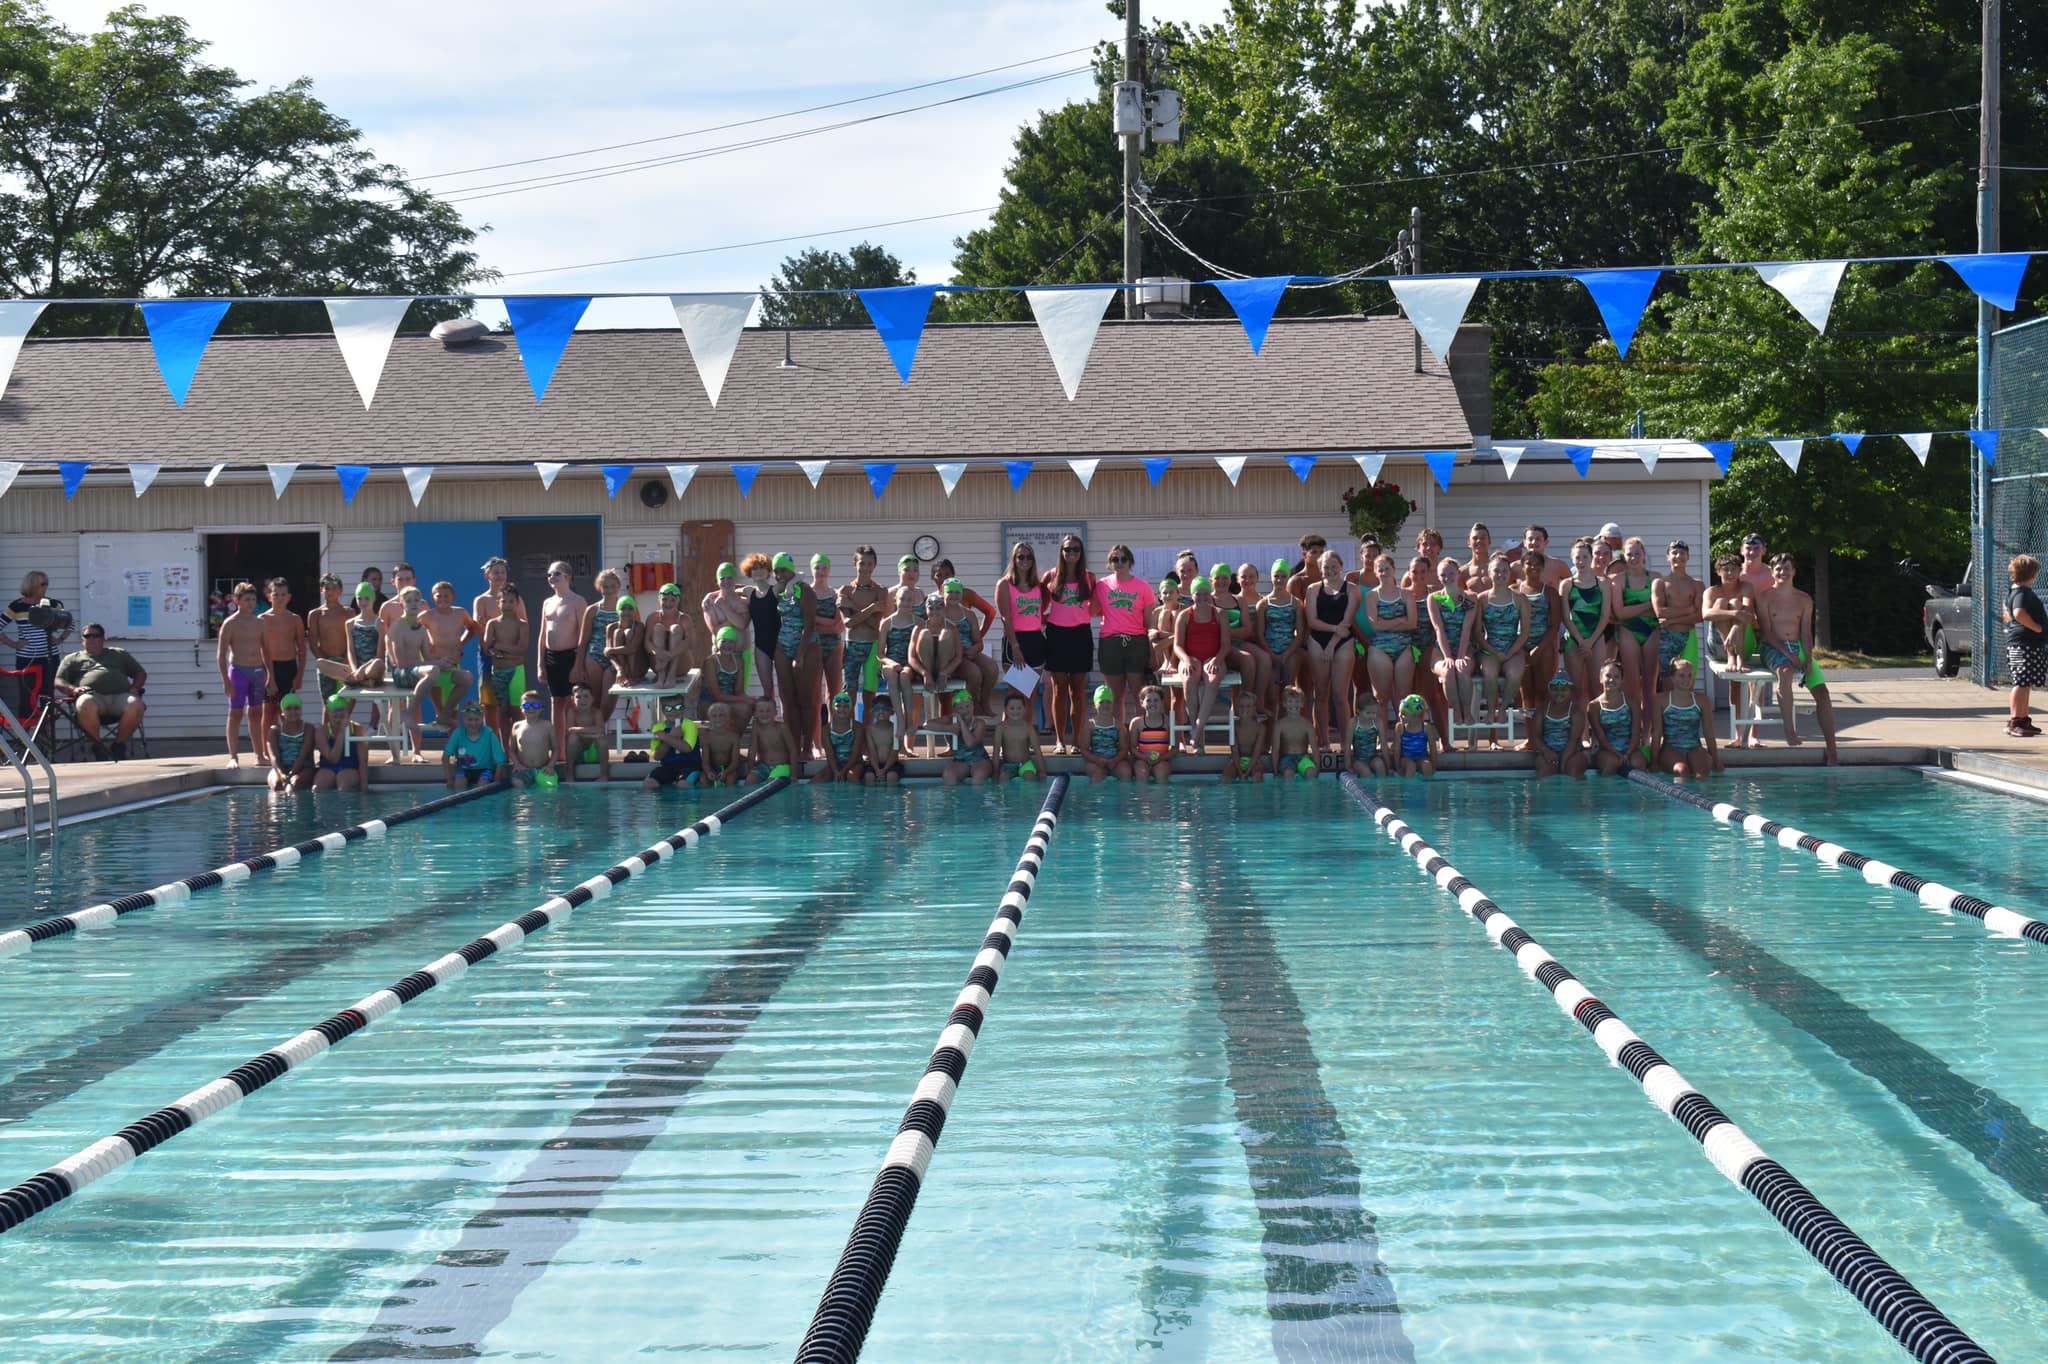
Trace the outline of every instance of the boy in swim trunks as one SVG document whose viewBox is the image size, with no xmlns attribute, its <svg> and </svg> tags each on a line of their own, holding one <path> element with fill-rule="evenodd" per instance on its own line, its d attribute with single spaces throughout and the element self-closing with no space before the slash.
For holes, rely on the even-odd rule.
<svg viewBox="0 0 2048 1364">
<path fill-rule="evenodd" d="M 457 606 L 454 584 L 445 581 L 435 584 L 432 590 L 433 607 L 422 612 L 421 623 L 428 636 L 426 656 L 436 667 L 434 695 L 438 721 L 452 732 L 459 720 L 459 712 L 450 716 L 452 704 L 467 696 L 475 680 L 461 665 L 466 647 L 478 634 L 477 626 L 467 611 Z"/>
<path fill-rule="evenodd" d="M 343 602 L 343 582 L 337 574 L 327 572 L 319 581 L 323 601 L 306 615 L 305 624 L 307 640 L 319 678 L 322 704 L 333 695 L 351 674 L 347 633 L 351 610 Z"/>
<path fill-rule="evenodd" d="M 861 545 L 856 552 L 854 580 L 838 590 L 838 609 L 845 626 L 846 643 L 843 670 L 845 688 L 861 700 L 856 714 L 866 717 L 880 683 L 878 621 L 892 609 L 892 600 L 881 585 L 873 581 L 878 556 L 872 545 Z"/>
<path fill-rule="evenodd" d="M 494 708 L 500 724 L 500 740 L 509 742 L 514 724 L 514 697 L 523 707 L 525 662 L 529 643 L 529 630 L 524 614 L 518 610 L 518 589 L 508 582 L 498 589 L 496 612 L 484 623 L 479 648 L 488 671 L 490 695 L 500 698 L 500 705 L 486 707 L 487 720 Z"/>
<path fill-rule="evenodd" d="M 1434 727 L 1426 720 L 1424 701 L 1418 694 L 1410 694 L 1399 704 L 1400 721 L 1394 737 L 1397 744 L 1400 776 L 1433 777 L 1439 745 Z"/>
<path fill-rule="evenodd" d="M 673 687 L 692 665 L 689 633 L 681 609 L 681 588 L 674 583 L 664 584 L 659 593 L 659 608 L 646 622 L 646 642 L 655 685 L 659 687 Z"/>
<path fill-rule="evenodd" d="M 1115 693 L 1106 685 L 1098 685 L 1094 691 L 1089 734 L 1085 756 L 1086 772 L 1091 781 L 1098 782 L 1110 779 L 1132 780 L 1133 772 L 1127 734 L 1118 717 Z"/>
<path fill-rule="evenodd" d="M 283 577 L 273 577 L 265 583 L 265 593 L 271 609 L 258 618 L 264 627 L 265 651 L 269 675 L 265 698 L 260 719 L 266 743 L 279 718 L 278 699 L 295 690 L 303 669 L 306 652 L 306 630 L 302 619 L 289 609 L 291 594 L 288 582 Z"/>
<path fill-rule="evenodd" d="M 963 687 L 952 693 L 953 711 L 946 726 L 953 734 L 952 751 L 940 774 L 945 785 L 956 785 L 963 777 L 973 786 L 992 776 L 993 766 L 987 745 L 990 726 L 974 711 L 971 693 Z M 907 589 L 898 587 L 899 595 Z"/>
<path fill-rule="evenodd" d="M 1703 585 L 1687 573 L 1690 549 L 1685 541 L 1672 541 L 1667 550 L 1668 575 L 1651 582 L 1653 612 L 1660 629 L 1659 652 L 1654 691 L 1669 689 L 1675 662 L 1682 658 L 1692 663 L 1696 673 L 1700 663 L 1698 627 L 1702 619 Z"/>
<path fill-rule="evenodd" d="M 885 698 L 870 698 L 867 721 L 864 725 L 861 778 L 864 783 L 892 785 L 900 783 L 905 771 L 899 748 L 893 712 Z"/>
<path fill-rule="evenodd" d="M 602 713 L 596 703 L 594 689 L 588 683 L 577 683 L 573 688 L 566 721 L 564 745 L 569 756 L 559 772 L 563 782 L 574 782 L 577 764 L 594 762 L 599 766 L 599 781 L 609 781 L 609 750 Z"/>
<path fill-rule="evenodd" d="M 547 570 L 551 594 L 542 605 L 543 622 L 540 639 L 545 679 L 551 700 L 553 726 L 560 744 L 566 744 L 566 730 L 576 668 L 581 652 L 585 614 L 588 604 L 574 589 L 570 566 L 564 561 L 554 561 Z M 566 766 L 566 747 L 558 751 L 557 759 Z"/>
<path fill-rule="evenodd" d="M 416 585 L 401 588 L 392 605 L 398 606 L 399 614 L 386 628 L 387 676 L 391 685 L 412 690 L 412 698 L 405 703 L 405 720 L 411 736 L 412 760 L 420 764 L 427 761 L 423 748 L 422 726 L 425 703 L 440 671 L 427 655 L 430 640 L 422 620 L 424 601 Z"/>
<path fill-rule="evenodd" d="M 537 690 L 529 689 L 521 695 L 520 706 L 521 719 L 514 725 L 509 753 L 514 783 L 521 786 L 533 785 L 540 773 L 557 774 L 557 741 L 547 711 Z"/>
<path fill-rule="evenodd" d="M 485 726 L 481 702 L 470 700 L 460 706 L 460 725 L 446 740 L 442 757 L 448 787 L 472 789 L 480 785 L 496 782 L 507 763 L 507 754 L 497 734 Z"/>
<path fill-rule="evenodd" d="M 239 768 L 238 746 L 245 715 L 252 709 L 256 713 L 247 717 L 252 755 L 258 764 L 267 763 L 267 735 L 260 724 L 269 682 L 269 660 L 265 626 L 255 613 L 257 594 L 253 583 L 241 582 L 234 587 L 234 610 L 220 625 L 216 654 L 223 690 L 230 703 L 225 735 L 229 767 Z"/>
<path fill-rule="evenodd" d="M 1838 765 L 1839 759 L 1832 703 L 1823 672 L 1812 660 L 1814 644 L 1814 619 L 1812 598 L 1794 586 L 1795 561 L 1790 553 L 1781 553 L 1770 560 L 1774 586 L 1759 596 L 1757 607 L 1764 665 L 1777 674 L 1778 695 L 1787 746 L 1800 746 L 1791 688 L 1795 682 L 1808 687 L 1824 739 L 1826 766 Z"/>
<path fill-rule="evenodd" d="M 687 716 L 683 697 L 668 697 L 663 700 L 663 722 L 655 738 L 652 769 L 641 785 L 645 791 L 681 784 L 695 784 L 702 773 L 702 759 L 697 747 L 700 732 L 698 724 Z"/>
<path fill-rule="evenodd" d="M 704 786 L 722 785 L 735 787 L 746 779 L 747 758 L 733 724 L 733 709 L 724 701 L 715 701 L 709 708 L 708 727 L 700 732 L 701 781 Z"/>
<path fill-rule="evenodd" d="M 757 781 L 764 783 L 774 778 L 801 779 L 803 764 L 798 757 L 795 737 L 774 706 L 765 703 L 754 710 L 748 743 L 749 757 Z"/>
<path fill-rule="evenodd" d="M 1268 751 L 1271 737 L 1258 709 L 1258 700 L 1250 688 L 1239 688 L 1233 702 L 1236 712 L 1233 740 L 1221 774 L 1222 782 L 1262 782 L 1269 764 Z"/>
<path fill-rule="evenodd" d="M 273 760 L 269 788 L 278 792 L 308 790 L 312 787 L 319 747 L 311 731 L 304 725 L 301 701 L 295 693 L 286 693 L 277 700 L 278 722 L 269 729 L 268 750 Z"/>
<path fill-rule="evenodd" d="M 1313 752 L 1316 745 L 1315 730 L 1306 717 L 1307 693 L 1297 684 L 1282 688 L 1280 695 L 1281 715 L 1274 723 L 1272 743 L 1272 771 L 1276 779 L 1314 779 L 1318 774 L 1318 764 Z"/>
<path fill-rule="evenodd" d="M 995 733 L 997 765 L 995 778 L 998 785 L 1015 778 L 1037 781 L 1045 781 L 1045 763 L 1035 726 L 1028 720 L 1025 698 L 1013 692 L 1006 695 L 1003 704 L 1003 718 Z"/>
</svg>

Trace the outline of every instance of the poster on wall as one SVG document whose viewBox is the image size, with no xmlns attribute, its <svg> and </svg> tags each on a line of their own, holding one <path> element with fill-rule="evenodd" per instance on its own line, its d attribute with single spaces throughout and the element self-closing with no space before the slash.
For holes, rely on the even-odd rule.
<svg viewBox="0 0 2048 1364">
<path fill-rule="evenodd" d="M 79 621 L 104 624 L 111 639 L 194 639 L 204 634 L 204 598 L 198 589 L 200 574 L 199 536 L 193 531 L 138 533 L 87 533 L 79 535 L 81 598 L 78 608 Z"/>
</svg>

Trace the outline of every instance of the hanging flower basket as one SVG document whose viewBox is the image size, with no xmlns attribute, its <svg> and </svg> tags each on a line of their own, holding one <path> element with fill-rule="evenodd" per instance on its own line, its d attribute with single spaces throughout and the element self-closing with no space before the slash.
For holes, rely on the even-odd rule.
<svg viewBox="0 0 2048 1364">
<path fill-rule="evenodd" d="M 1348 516 L 1350 529 L 1354 536 L 1361 538 L 1370 534 L 1386 545 L 1399 533 L 1412 511 L 1412 503 L 1402 494 L 1398 485 L 1386 482 L 1379 482 L 1362 489 L 1347 489 L 1341 502 Z"/>
</svg>

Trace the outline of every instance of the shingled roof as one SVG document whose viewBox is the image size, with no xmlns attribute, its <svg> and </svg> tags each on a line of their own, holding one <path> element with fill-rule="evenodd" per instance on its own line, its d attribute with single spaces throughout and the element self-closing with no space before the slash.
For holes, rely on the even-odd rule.
<svg viewBox="0 0 2048 1364">
<path fill-rule="evenodd" d="M 1399 318 L 1277 320 L 1256 356 L 1236 322 L 1104 323 L 1077 400 L 1068 403 L 1035 325 L 937 325 L 926 331 L 909 384 L 901 383 L 873 329 L 747 330 L 716 408 L 707 401 L 679 331 L 576 332 L 542 403 L 536 403 L 510 335 L 451 350 L 421 334 L 396 338 L 372 409 L 364 409 L 331 336 L 220 336 L 209 346 L 183 409 L 170 398 L 145 338 L 52 339 L 27 343 L 0 404 L 0 459 L 29 461 L 141 459 L 176 468 L 287 457 L 313 464 L 502 463 L 519 461 L 845 459 L 1331 452 L 1380 449 L 1467 448 L 1489 428 L 1486 328 L 1463 328 L 1448 371 L 1431 356 L 1417 373 L 1413 330 Z"/>
</svg>

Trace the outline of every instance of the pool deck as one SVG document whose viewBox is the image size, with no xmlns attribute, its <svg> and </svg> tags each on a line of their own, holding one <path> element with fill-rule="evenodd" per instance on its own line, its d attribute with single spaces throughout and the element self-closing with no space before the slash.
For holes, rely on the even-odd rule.
<svg viewBox="0 0 2048 1364">
<path fill-rule="evenodd" d="M 1934 765 L 1989 778 L 2048 789 L 2048 736 L 2032 741 L 2005 735 L 2006 693 L 1978 688 L 1963 679 L 1936 679 L 1922 669 L 1837 672 L 1830 685 L 1837 713 L 1842 762 L 1845 766 Z M 245 761 L 241 769 L 229 769 L 219 751 L 112 763 L 64 763 L 57 766 L 60 806 L 66 818 L 226 786 L 262 785 L 264 772 Z M 1783 746 L 1776 721 L 1764 727 L 1765 748 L 1722 751 L 1729 768 L 1819 766 L 1823 757 L 1811 708 L 1800 708 L 1801 748 Z M 1514 771 L 1527 766 L 1522 754 L 1484 751 L 1448 755 L 1444 771 Z M 373 760 L 372 784 L 440 784 L 439 764 L 397 764 Z M 23 821 L 22 787 L 17 773 L 0 770 L 0 837 L 18 834 Z M 1194 773 L 1218 771 L 1222 758 L 1182 759 L 1176 769 Z M 909 763 L 911 776 L 936 776 L 941 764 L 933 760 Z M 614 780 L 641 778 L 644 766 L 615 763 Z M 1077 759 L 1053 759 L 1051 770 L 1082 770 Z M 594 766 L 578 769 L 594 778 Z"/>
</svg>

